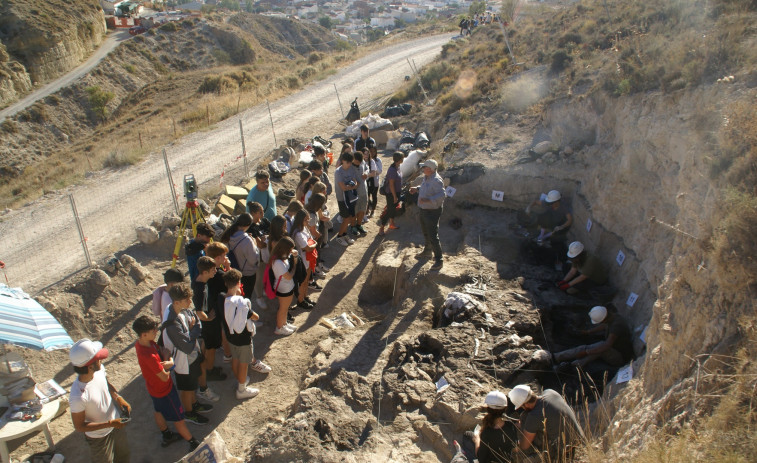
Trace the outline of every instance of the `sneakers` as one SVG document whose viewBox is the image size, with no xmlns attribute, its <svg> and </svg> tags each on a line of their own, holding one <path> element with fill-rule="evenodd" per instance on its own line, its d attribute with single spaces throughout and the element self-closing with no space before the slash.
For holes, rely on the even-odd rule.
<svg viewBox="0 0 757 463">
<path fill-rule="evenodd" d="M 274 334 L 281 336 L 289 336 L 291 335 L 296 331 L 290 327 L 293 325 L 286 324 L 280 328 L 276 328 L 274 332 Z"/>
<path fill-rule="evenodd" d="M 316 266 L 316 270 L 317 270 L 325 274 L 326 272 L 327 274 L 330 270 L 330 268 L 326 266 L 321 262 Z"/>
<path fill-rule="evenodd" d="M 431 266 L 430 270 L 434 271 L 439 270 L 443 267 L 443 262 L 442 260 L 438 260 Z"/>
<path fill-rule="evenodd" d="M 255 300 L 257 306 L 262 309 L 266 309 L 268 307 L 266 299 L 260 297 Z"/>
<path fill-rule="evenodd" d="M 349 245 L 350 243 L 350 245 L 355 243 L 355 240 L 350 237 L 351 236 L 345 235 L 346 240 Z"/>
<path fill-rule="evenodd" d="M 205 425 L 209 422 L 208 418 L 198 414 L 195 410 L 189 412 L 185 412 L 185 420 L 189 423 L 197 425 Z"/>
<path fill-rule="evenodd" d="M 227 375 L 222 371 L 220 367 L 215 367 L 210 370 L 207 370 L 206 377 L 208 381 L 222 381 L 226 379 Z"/>
<path fill-rule="evenodd" d="M 431 257 L 432 256 L 432 252 L 429 250 L 425 250 L 415 255 L 415 258 L 418 260 L 427 259 Z"/>
<path fill-rule="evenodd" d="M 301 301 L 303 302 L 297 302 L 299 303 L 295 306 L 298 308 L 307 311 L 309 311 L 313 309 L 315 305 L 314 304 L 310 304 L 306 301 Z"/>
<path fill-rule="evenodd" d="M 308 285 L 308 287 L 310 290 L 319 291 L 323 289 L 322 286 L 318 285 L 318 284 L 315 280 L 311 280 L 311 281 Z"/>
<path fill-rule="evenodd" d="M 181 435 L 170 430 L 166 430 L 166 431 L 162 433 L 161 447 L 166 447 L 173 443 L 182 439 Z"/>
<path fill-rule="evenodd" d="M 345 235 L 343 236 L 337 237 L 336 240 L 337 244 L 338 244 L 345 247 L 349 246 L 350 243 L 347 241 L 347 236 Z"/>
<path fill-rule="evenodd" d="M 295 320 L 293 315 L 289 312 L 287 314 L 287 323 L 293 323 Z"/>
<path fill-rule="evenodd" d="M 394 224 L 391 224 L 391 222 L 388 228 L 391 230 L 396 230 L 400 228 L 400 227 Z"/>
<path fill-rule="evenodd" d="M 291 323 L 287 322 L 285 326 L 286 326 L 291 329 L 291 330 L 296 331 L 298 327 L 295 325 Z"/>
<path fill-rule="evenodd" d="M 220 400 L 220 396 L 208 387 L 205 391 L 198 390 L 196 395 L 198 399 L 203 399 L 208 401 L 217 402 Z M 224 377 L 225 380 L 225 374 Z"/>
<path fill-rule="evenodd" d="M 355 236 L 359 235 L 359 229 L 356 227 L 351 226 L 349 227 L 348 228 L 348 233 Z"/>
<path fill-rule="evenodd" d="M 241 391 L 237 387 L 236 394 L 236 398 L 239 400 L 243 400 L 256 397 L 259 393 L 258 389 L 250 387 L 246 387 Z"/>
<path fill-rule="evenodd" d="M 190 453 L 197 449 L 197 447 L 202 443 L 195 438 L 193 436 L 192 438 L 189 442 L 189 453 Z"/>
<path fill-rule="evenodd" d="M 361 237 L 362 236 L 367 236 L 367 231 L 363 228 L 362 224 L 356 227 L 355 228 L 355 229 Z"/>
<path fill-rule="evenodd" d="M 254 322 L 255 327 L 258 328 L 262 327 L 264 324 L 263 322 L 258 320 Z"/>
<path fill-rule="evenodd" d="M 199 402 L 196 401 L 192 406 L 193 411 L 199 413 L 204 413 L 209 412 L 213 410 L 213 405 Z"/>
<path fill-rule="evenodd" d="M 232 357 L 233 356 L 224 354 L 223 358 L 223 362 L 226 363 L 230 363 L 232 361 Z"/>
<path fill-rule="evenodd" d="M 251 363 L 249 368 L 257 372 L 266 374 L 271 372 L 272 371 L 271 367 L 264 363 L 260 360 L 256 358 L 256 362 Z"/>
</svg>

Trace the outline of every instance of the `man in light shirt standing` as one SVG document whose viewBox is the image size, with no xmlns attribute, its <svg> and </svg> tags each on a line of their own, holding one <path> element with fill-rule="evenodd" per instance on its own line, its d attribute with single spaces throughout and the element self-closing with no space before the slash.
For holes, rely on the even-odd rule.
<svg viewBox="0 0 757 463">
<path fill-rule="evenodd" d="M 429 258 L 433 254 L 435 261 L 430 270 L 440 270 L 443 265 L 443 256 L 438 231 L 440 218 L 442 213 L 444 200 L 446 196 L 443 180 L 437 172 L 438 163 L 430 158 L 421 164 L 424 176 L 421 186 L 409 188 L 411 194 L 418 193 L 418 206 L 420 210 L 420 222 L 425 241 L 424 250 L 415 257 L 419 259 Z"/>
</svg>

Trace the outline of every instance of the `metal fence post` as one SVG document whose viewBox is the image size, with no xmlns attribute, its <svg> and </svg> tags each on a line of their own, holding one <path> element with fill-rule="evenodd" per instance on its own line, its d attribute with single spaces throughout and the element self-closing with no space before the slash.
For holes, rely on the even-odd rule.
<svg viewBox="0 0 757 463">
<path fill-rule="evenodd" d="M 243 126 L 241 118 L 240 117 L 239 122 L 240 133 L 243 151 L 243 160 L 245 176 L 246 179 L 249 178 L 248 163 L 245 142 L 243 130 Z"/>
<path fill-rule="evenodd" d="M 270 119 L 271 123 L 273 136 L 274 140 L 274 148 L 278 147 L 278 143 L 277 143 L 273 120 L 269 102 L 270 101 L 266 100 L 267 105 Z"/>
<path fill-rule="evenodd" d="M 342 116 L 342 118 L 346 118 L 342 105 L 337 88 L 336 84 L 334 83 L 335 92 L 339 103 L 340 109 Z"/>
<path fill-rule="evenodd" d="M 181 215 L 178 202 L 174 183 L 172 177 L 172 175 L 167 156 L 166 150 L 163 148 L 163 157 L 170 189 L 172 198 L 175 208 L 176 214 Z"/>
<path fill-rule="evenodd" d="M 76 225 L 78 230 L 81 242 L 87 262 L 88 267 L 92 267 L 92 262 L 90 254 L 88 250 L 87 239 L 84 235 L 83 230 L 73 195 L 69 193 L 69 198 Z"/>
</svg>

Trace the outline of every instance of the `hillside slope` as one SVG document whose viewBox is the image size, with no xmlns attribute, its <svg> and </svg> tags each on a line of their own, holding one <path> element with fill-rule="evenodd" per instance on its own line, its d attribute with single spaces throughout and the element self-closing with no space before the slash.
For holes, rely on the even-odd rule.
<svg viewBox="0 0 757 463">
<path fill-rule="evenodd" d="M 76 66 L 102 42 L 106 29 L 103 13 L 96 0 L 66 0 L 32 1 L 8 0 L 0 3 L 0 72 L 0 105 L 6 105 L 30 90 L 33 84 L 53 79 Z"/>
</svg>

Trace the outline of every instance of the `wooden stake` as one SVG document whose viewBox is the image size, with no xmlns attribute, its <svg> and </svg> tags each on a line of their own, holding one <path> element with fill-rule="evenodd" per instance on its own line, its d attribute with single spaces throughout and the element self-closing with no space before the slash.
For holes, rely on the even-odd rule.
<svg viewBox="0 0 757 463">
<path fill-rule="evenodd" d="M 210 123 L 209 110 L 209 105 L 206 105 L 206 114 L 207 124 L 209 127 Z"/>
<path fill-rule="evenodd" d="M 138 132 L 139 141 L 140 145 L 140 149 L 143 149 L 143 145 L 141 132 Z"/>
<path fill-rule="evenodd" d="M 172 117 L 173 127 L 174 136 L 177 136 L 176 122 L 174 117 L 173 119 Z"/>
</svg>

